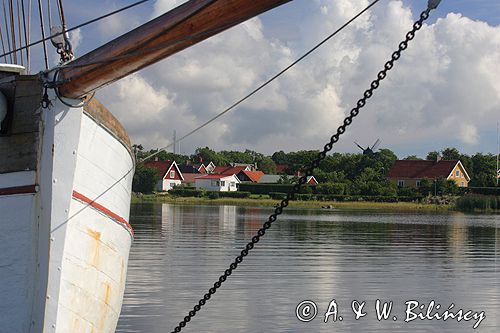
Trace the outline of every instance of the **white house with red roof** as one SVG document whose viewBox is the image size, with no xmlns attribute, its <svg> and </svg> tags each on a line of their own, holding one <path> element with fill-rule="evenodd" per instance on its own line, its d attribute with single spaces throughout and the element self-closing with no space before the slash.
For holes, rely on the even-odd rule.
<svg viewBox="0 0 500 333">
<path fill-rule="evenodd" d="M 208 175 L 203 175 L 199 177 L 195 178 L 195 183 L 196 189 L 202 189 L 212 191 L 219 191 L 223 192 L 232 191 L 237 191 L 237 186 L 240 182 L 234 174 L 230 175 L 212 174 L 206 174 Z"/>
<path fill-rule="evenodd" d="M 183 175 L 175 161 L 170 161 L 153 161 L 145 162 L 146 167 L 155 169 L 160 177 L 160 181 L 157 183 L 156 188 L 157 191 L 167 191 L 171 189 L 176 186 L 180 185 L 184 179 Z"/>
</svg>

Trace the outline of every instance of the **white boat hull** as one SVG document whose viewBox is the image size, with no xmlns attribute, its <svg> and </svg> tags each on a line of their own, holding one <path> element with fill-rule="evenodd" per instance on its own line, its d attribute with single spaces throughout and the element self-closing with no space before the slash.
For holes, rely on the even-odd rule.
<svg viewBox="0 0 500 333">
<path fill-rule="evenodd" d="M 124 290 L 128 258 L 133 232 L 128 222 L 134 161 L 126 135 L 114 118 L 96 101 L 85 108 L 69 108 L 53 97 L 53 105 L 47 109 L 35 108 L 31 113 L 39 115 L 36 126 L 32 126 L 35 164 L 26 159 L 29 170 L 12 170 L 6 161 L 0 162 L 0 224 L 3 228 L 0 239 L 0 332 L 94 332 L 114 332 L 120 312 Z M 30 104 L 28 100 L 42 94 L 29 91 L 39 84 L 33 81 L 28 84 L 12 81 L 17 85 L 15 94 L 16 106 L 33 107 L 40 102 Z M 14 132 L 9 137 L 0 137 L 0 150 L 12 142 L 19 142 L 21 135 Z M 21 153 L 11 159 L 22 159 Z"/>
</svg>

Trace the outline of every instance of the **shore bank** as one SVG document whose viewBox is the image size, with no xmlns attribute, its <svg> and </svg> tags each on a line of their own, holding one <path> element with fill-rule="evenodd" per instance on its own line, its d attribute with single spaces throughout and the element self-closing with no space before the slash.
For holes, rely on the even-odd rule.
<svg viewBox="0 0 500 333">
<path fill-rule="evenodd" d="M 406 211 L 410 212 L 415 211 L 438 211 L 443 212 L 452 211 L 455 209 L 453 205 L 445 205 L 427 204 L 408 202 L 397 202 L 393 203 L 360 201 L 350 202 L 318 201 L 290 201 L 289 207 L 317 208 L 330 207 L 325 209 L 365 210 L 379 210 Z M 177 197 L 166 195 L 161 195 L 153 194 L 151 195 L 134 195 L 132 198 L 132 203 L 153 202 L 179 204 L 183 204 L 222 205 L 251 206 L 274 206 L 280 201 L 272 199 L 255 198 L 221 198 L 215 199 L 192 197 Z"/>
</svg>

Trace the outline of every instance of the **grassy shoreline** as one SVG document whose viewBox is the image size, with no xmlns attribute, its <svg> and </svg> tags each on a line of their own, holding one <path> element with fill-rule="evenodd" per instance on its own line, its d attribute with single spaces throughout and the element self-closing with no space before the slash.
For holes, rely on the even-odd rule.
<svg viewBox="0 0 500 333">
<path fill-rule="evenodd" d="M 335 209 L 356 210 L 381 210 L 404 211 L 412 212 L 421 211 L 433 211 L 446 212 L 455 210 L 454 205 L 445 205 L 427 204 L 408 202 L 398 202 L 394 203 L 362 201 L 348 202 L 320 201 L 291 201 L 289 207 L 314 208 L 321 208 L 325 206 L 330 206 Z M 275 206 L 279 200 L 270 199 L 238 198 L 223 198 L 213 199 L 193 197 L 175 197 L 167 195 L 161 195 L 153 194 L 151 195 L 133 195 L 132 199 L 132 203 L 156 202 L 161 203 L 185 204 L 222 205 L 255 206 Z"/>
</svg>

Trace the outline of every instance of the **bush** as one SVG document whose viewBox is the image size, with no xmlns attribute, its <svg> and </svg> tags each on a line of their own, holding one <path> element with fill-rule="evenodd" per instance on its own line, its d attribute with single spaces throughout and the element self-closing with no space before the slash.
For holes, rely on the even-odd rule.
<svg viewBox="0 0 500 333">
<path fill-rule="evenodd" d="M 249 198 L 251 194 L 250 192 L 238 191 L 233 191 L 231 192 L 219 192 L 219 196 L 221 197 L 240 198 Z"/>
<path fill-rule="evenodd" d="M 401 197 L 412 197 L 416 196 L 418 192 L 417 191 L 415 188 L 409 187 L 398 187 L 397 191 L 397 195 Z M 427 194 L 424 189 L 424 191 L 422 191 L 422 194 L 426 195 Z"/>
<path fill-rule="evenodd" d="M 313 194 L 298 194 L 295 196 L 295 200 L 302 201 L 309 201 L 317 199 L 315 198 L 317 197 Z"/>
<path fill-rule="evenodd" d="M 343 195 L 346 193 L 346 189 L 347 187 L 345 183 L 323 183 L 325 184 L 320 184 L 316 186 L 315 191 L 316 189 L 315 193 L 322 194 L 326 194 Z"/>
<path fill-rule="evenodd" d="M 457 209 L 463 211 L 467 211 L 471 212 L 476 210 L 485 211 L 497 210 L 500 209 L 500 196 L 487 196 L 481 195 L 474 194 L 468 195 L 462 197 L 457 200 L 456 205 Z"/>
<path fill-rule="evenodd" d="M 185 197 L 202 197 L 205 191 L 199 190 L 186 189 L 181 187 L 177 187 L 172 189 L 169 192 L 169 194 L 176 196 Z"/>
<path fill-rule="evenodd" d="M 467 188 L 469 192 L 469 193 L 486 195 L 499 196 L 500 196 L 500 187 L 469 187 Z"/>
<path fill-rule="evenodd" d="M 277 192 L 270 192 L 269 195 L 271 199 L 276 200 L 284 200 L 282 199 L 286 198 L 287 193 Z"/>
<path fill-rule="evenodd" d="M 293 184 L 264 184 L 246 183 L 239 184 L 239 190 L 244 192 L 246 191 L 255 194 L 270 194 L 271 192 L 280 193 L 288 193 L 290 189 L 295 185 Z M 306 194 L 315 193 L 317 185 L 303 185 L 298 193 L 302 193 Z"/>
<path fill-rule="evenodd" d="M 220 197 L 220 193 L 222 192 L 214 191 L 210 191 L 206 193 L 208 193 L 208 198 L 211 199 L 218 199 Z"/>
<path fill-rule="evenodd" d="M 156 183 L 161 179 L 155 169 L 146 167 L 142 164 L 137 164 L 135 172 L 133 177 L 132 190 L 135 192 L 139 192 L 148 194 L 154 192 Z"/>
</svg>

